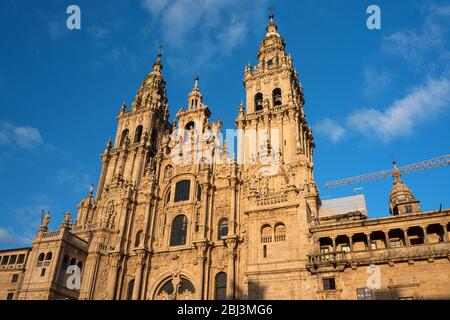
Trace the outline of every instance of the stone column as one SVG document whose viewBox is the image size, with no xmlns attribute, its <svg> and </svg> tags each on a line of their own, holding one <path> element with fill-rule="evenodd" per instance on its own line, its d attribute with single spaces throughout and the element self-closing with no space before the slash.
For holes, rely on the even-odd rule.
<svg viewBox="0 0 450 320">
<path fill-rule="evenodd" d="M 130 160 L 131 166 L 128 172 L 125 172 L 124 175 L 125 179 L 130 181 L 134 182 L 133 177 L 134 179 L 134 175 L 135 165 L 136 159 L 139 152 L 138 149 L 133 149 L 131 152 L 131 162 Z"/>
<path fill-rule="evenodd" d="M 114 161 L 113 168 L 112 172 L 111 177 L 112 179 L 116 174 L 117 167 L 120 155 L 120 154 L 118 151 L 114 156 Z"/>
<path fill-rule="evenodd" d="M 199 232 L 198 230 L 199 239 L 204 239 L 206 235 L 208 216 L 208 200 L 210 187 L 208 182 L 205 182 L 201 184 L 202 191 L 201 206 L 199 210 L 200 210 L 199 224 Z"/>
<path fill-rule="evenodd" d="M 390 248 L 389 232 L 385 233 L 384 232 L 385 238 L 385 246 L 386 248 Z"/>
<path fill-rule="evenodd" d="M 424 239 L 424 244 L 428 244 L 429 242 L 428 240 L 427 227 L 422 227 L 423 234 L 424 236 L 423 241 Z"/>
<path fill-rule="evenodd" d="M 115 298 L 115 292 L 117 280 L 120 261 L 121 257 L 121 253 L 113 253 L 110 258 L 112 260 L 111 262 L 111 266 L 109 272 L 107 290 L 107 299 L 110 300 L 114 300 Z"/>
<path fill-rule="evenodd" d="M 231 203 L 230 208 L 229 227 L 228 234 L 233 235 L 235 235 L 237 230 L 236 229 L 236 186 L 237 178 L 235 177 L 230 177 L 229 179 L 228 177 L 230 187 L 231 189 Z"/>
<path fill-rule="evenodd" d="M 446 224 L 442 224 L 441 226 L 443 227 L 443 231 L 444 241 L 449 241 L 447 226 Z"/>
<path fill-rule="evenodd" d="M 369 233 L 364 234 L 366 235 L 367 241 L 368 251 L 371 252 L 372 252 L 371 238 L 371 234 Z"/>
<path fill-rule="evenodd" d="M 409 239 L 407 231 L 407 229 L 402 229 L 403 233 L 404 233 L 404 237 L 406 246 L 410 247 L 409 246 L 411 245 Z"/>
<path fill-rule="evenodd" d="M 225 238 L 225 242 L 228 249 L 228 262 L 227 275 L 226 298 L 228 300 L 234 300 L 235 296 L 235 263 L 236 249 L 238 242 L 238 241 L 237 237 L 228 237 L 230 238 Z"/>
<path fill-rule="evenodd" d="M 137 258 L 136 269 L 134 286 L 132 296 L 132 300 L 139 300 L 140 298 L 141 288 L 143 269 L 145 263 L 146 253 L 146 251 L 144 250 L 138 250 L 137 254 Z"/>
<path fill-rule="evenodd" d="M 128 199 L 123 199 L 123 203 L 122 207 L 120 220 L 119 225 L 119 234 L 116 243 L 116 248 L 117 250 L 121 250 L 122 244 L 122 240 L 123 240 L 126 227 L 126 222 L 128 214 Z"/>
<path fill-rule="evenodd" d="M 134 170 L 133 175 L 134 173 L 133 180 L 136 184 L 137 185 L 139 185 L 142 175 L 143 165 L 144 167 L 144 162 L 146 151 L 144 147 L 140 147 L 142 148 L 138 151 L 139 156 L 138 157 L 138 165 L 136 169 Z"/>
<path fill-rule="evenodd" d="M 203 300 L 204 299 L 205 283 L 205 276 L 204 278 L 205 270 L 205 263 L 207 255 L 208 245 L 209 244 L 205 241 L 198 241 L 200 242 L 195 242 L 194 244 L 197 250 L 198 264 L 198 268 L 199 280 L 200 288 L 198 288 L 199 296 L 199 300 Z"/>
</svg>

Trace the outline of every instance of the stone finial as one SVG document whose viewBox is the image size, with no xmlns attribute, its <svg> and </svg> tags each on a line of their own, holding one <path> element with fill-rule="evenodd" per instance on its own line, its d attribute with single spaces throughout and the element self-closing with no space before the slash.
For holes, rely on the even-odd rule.
<svg viewBox="0 0 450 320">
<path fill-rule="evenodd" d="M 66 228 L 70 226 L 72 218 L 72 216 L 70 210 L 66 212 L 63 220 L 60 227 L 62 228 Z"/>
<path fill-rule="evenodd" d="M 104 152 L 107 153 L 109 153 L 111 151 L 112 147 L 112 141 L 111 137 L 110 137 L 107 142 L 105 148 Z"/>
<path fill-rule="evenodd" d="M 121 113 L 125 113 L 126 111 L 127 106 L 126 105 L 126 104 L 124 100 L 121 105 L 120 112 Z"/>
<path fill-rule="evenodd" d="M 89 189 L 88 196 L 88 197 L 92 197 L 93 195 L 94 190 L 94 186 L 95 185 L 91 184 Z"/>
</svg>

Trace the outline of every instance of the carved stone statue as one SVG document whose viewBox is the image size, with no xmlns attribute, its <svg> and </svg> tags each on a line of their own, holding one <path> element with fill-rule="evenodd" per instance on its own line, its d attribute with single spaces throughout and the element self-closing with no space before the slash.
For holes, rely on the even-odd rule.
<svg viewBox="0 0 450 320">
<path fill-rule="evenodd" d="M 42 214 L 41 225 L 39 229 L 39 231 L 44 232 L 48 230 L 48 226 L 50 221 L 50 213 L 47 211 L 45 214 L 43 209 Z"/>
</svg>

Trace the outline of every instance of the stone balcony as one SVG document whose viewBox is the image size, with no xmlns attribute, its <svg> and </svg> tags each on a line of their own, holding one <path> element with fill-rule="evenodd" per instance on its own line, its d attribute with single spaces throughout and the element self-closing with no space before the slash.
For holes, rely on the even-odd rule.
<svg viewBox="0 0 450 320">
<path fill-rule="evenodd" d="M 412 245 L 394 248 L 386 248 L 373 250 L 353 251 L 349 252 L 343 251 L 320 253 L 315 253 L 308 255 L 308 262 L 306 266 L 309 271 L 314 273 L 336 271 L 341 271 L 348 267 L 352 267 L 375 264 L 391 264 L 401 262 L 413 263 L 418 260 L 425 260 L 432 261 L 438 258 L 445 258 L 450 260 L 450 241 L 431 244 Z"/>
<path fill-rule="evenodd" d="M 77 248 L 87 251 L 88 247 L 89 247 L 89 243 L 83 239 L 77 236 L 67 229 L 62 229 L 58 230 L 55 230 L 43 232 L 33 241 L 63 241 L 67 242 Z"/>
</svg>

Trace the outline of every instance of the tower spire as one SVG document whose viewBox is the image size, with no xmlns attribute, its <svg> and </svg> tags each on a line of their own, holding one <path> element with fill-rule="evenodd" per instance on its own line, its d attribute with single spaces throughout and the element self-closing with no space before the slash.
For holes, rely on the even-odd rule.
<svg viewBox="0 0 450 320">
<path fill-rule="evenodd" d="M 271 6 L 269 9 L 269 22 L 266 28 L 266 30 L 268 34 L 272 34 L 277 33 L 278 27 L 274 21 L 274 16 L 273 9 L 276 7 Z"/>
<path fill-rule="evenodd" d="M 197 108 L 201 105 L 202 101 L 202 95 L 199 89 L 199 82 L 200 78 L 198 74 L 197 73 L 194 79 L 194 86 L 192 90 L 189 94 L 188 97 L 188 103 L 189 109 L 195 109 Z"/>
<path fill-rule="evenodd" d="M 161 75 L 161 70 L 162 72 L 163 67 L 161 63 L 162 51 L 162 47 L 161 45 L 158 49 L 157 53 L 157 57 L 155 62 L 153 65 L 152 69 L 152 73 L 150 74 L 156 74 Z"/>
</svg>

